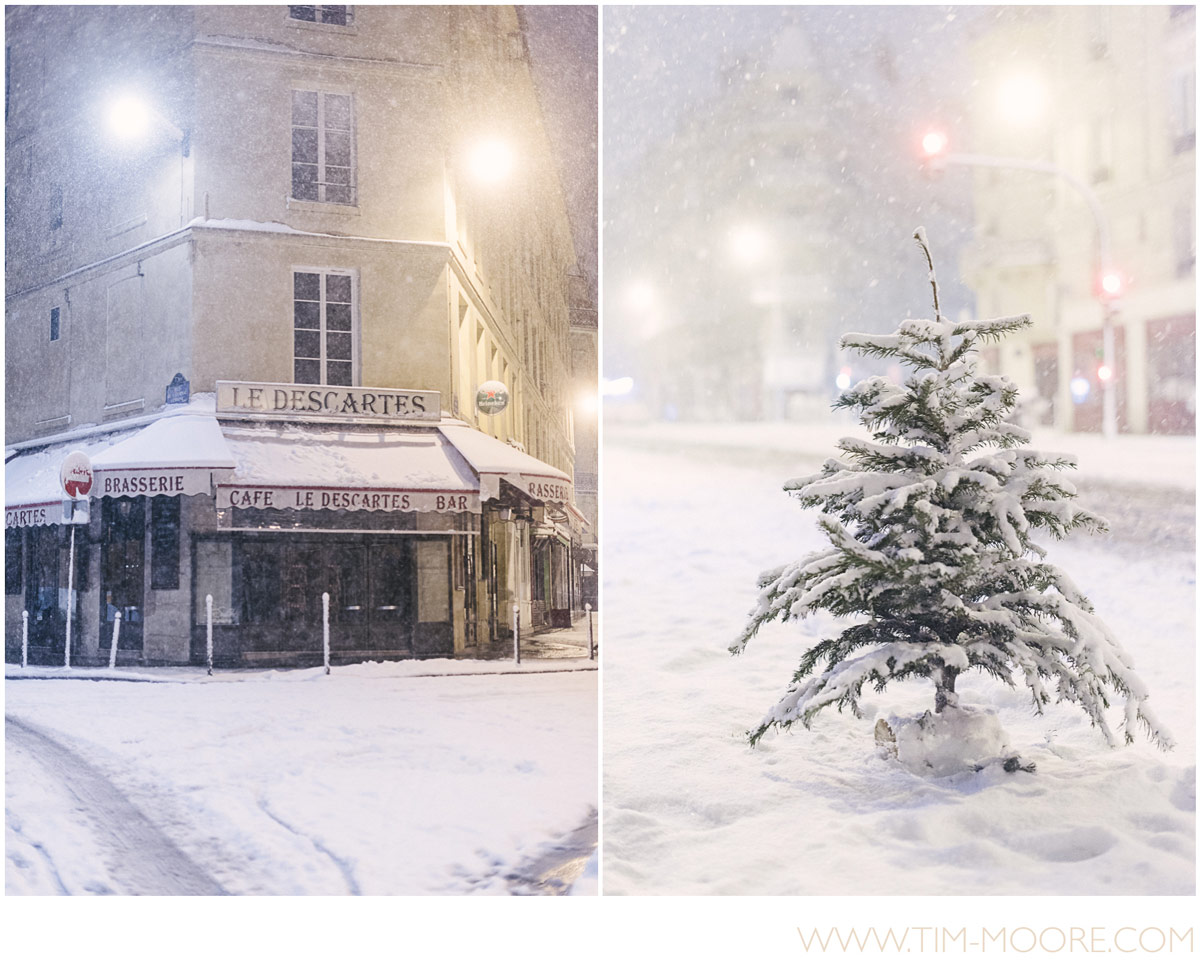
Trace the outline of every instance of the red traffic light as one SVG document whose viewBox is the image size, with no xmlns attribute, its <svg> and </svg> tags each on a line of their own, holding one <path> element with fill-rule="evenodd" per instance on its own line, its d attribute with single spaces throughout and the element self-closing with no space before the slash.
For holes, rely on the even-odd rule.
<svg viewBox="0 0 1200 975">
<path fill-rule="evenodd" d="M 1125 284 L 1123 276 L 1117 271 L 1110 270 L 1102 273 L 1098 283 L 1100 295 L 1106 298 L 1117 298 L 1123 295 Z"/>
<path fill-rule="evenodd" d="M 945 152 L 948 145 L 948 138 L 944 133 L 936 130 L 931 130 L 922 138 L 922 150 L 926 156 L 932 158 L 940 155 Z"/>
</svg>

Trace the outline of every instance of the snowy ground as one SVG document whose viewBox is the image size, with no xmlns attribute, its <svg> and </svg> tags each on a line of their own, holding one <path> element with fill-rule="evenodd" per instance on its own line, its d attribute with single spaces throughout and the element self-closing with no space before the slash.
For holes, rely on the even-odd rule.
<svg viewBox="0 0 1200 975">
<path fill-rule="evenodd" d="M 872 731 L 876 715 L 917 715 L 932 705 L 932 690 L 916 682 L 864 700 L 877 708 L 865 721 L 826 710 L 809 730 L 768 736 L 752 751 L 743 736 L 780 697 L 803 647 L 832 630 L 828 618 L 765 628 L 740 659 L 725 651 L 753 604 L 758 572 L 824 545 L 810 513 L 780 491 L 784 478 L 814 471 L 844 429 L 691 427 L 627 428 L 608 426 L 604 459 L 605 536 L 604 823 L 603 891 L 607 894 L 1189 894 L 1194 892 L 1195 778 L 1195 674 L 1194 439 L 1138 438 L 1114 448 L 1094 438 L 1034 437 L 1034 447 L 1079 452 L 1081 498 L 1114 522 L 1111 536 L 1049 544 L 1051 559 L 1072 575 L 1125 646 L 1151 689 L 1151 702 L 1180 744 L 1166 755 L 1147 743 L 1110 751 L 1079 709 L 1063 704 L 1036 718 L 1025 695 L 986 678 L 959 679 L 962 703 L 995 709 L 1022 758 L 1037 762 L 1036 775 L 990 770 L 941 779 L 921 779 L 876 754 Z"/>
<path fill-rule="evenodd" d="M 537 884 L 525 866 L 550 864 L 565 837 L 584 834 L 597 805 L 596 670 L 414 677 L 415 669 L 445 671 L 429 662 L 339 668 L 328 678 L 319 670 L 202 675 L 167 671 L 143 672 L 121 681 L 9 679 L 6 683 L 6 893 L 434 894 L 524 892 Z M 592 850 L 583 848 L 574 867 L 558 863 L 559 876 L 579 876 Z M 483 668 L 514 670 L 498 661 Z"/>
</svg>

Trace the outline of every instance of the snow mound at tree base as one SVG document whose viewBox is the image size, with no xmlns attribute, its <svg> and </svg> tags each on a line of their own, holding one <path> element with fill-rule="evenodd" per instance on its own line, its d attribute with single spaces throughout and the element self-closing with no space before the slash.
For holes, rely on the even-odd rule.
<svg viewBox="0 0 1200 975">
<path fill-rule="evenodd" d="M 933 777 L 946 776 L 968 771 L 977 771 L 992 764 L 1002 764 L 1006 771 L 1016 771 L 1019 767 L 1032 772 L 1032 766 L 1021 766 L 995 713 L 958 706 L 945 708 L 939 715 L 926 711 L 920 718 L 905 718 L 889 717 L 886 727 L 894 742 L 877 725 L 876 738 L 887 752 L 914 774 Z"/>
</svg>

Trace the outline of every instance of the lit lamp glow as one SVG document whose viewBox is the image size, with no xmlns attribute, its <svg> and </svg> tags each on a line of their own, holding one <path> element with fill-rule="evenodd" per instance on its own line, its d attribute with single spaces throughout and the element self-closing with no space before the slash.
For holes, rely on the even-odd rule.
<svg viewBox="0 0 1200 975">
<path fill-rule="evenodd" d="M 501 182 L 509 176 L 514 166 L 514 158 L 511 148 L 500 139 L 488 139 L 475 146 L 470 155 L 469 162 L 471 172 L 477 180 L 487 183 Z"/>
<path fill-rule="evenodd" d="M 108 112 L 109 127 L 113 134 L 126 142 L 142 138 L 148 133 L 151 117 L 150 110 L 144 101 L 136 96 L 127 94 L 116 98 L 109 107 Z"/>
<path fill-rule="evenodd" d="M 1026 124 L 1039 120 L 1045 112 L 1047 97 L 1044 85 L 1036 76 L 1029 74 L 1013 75 L 1000 83 L 996 95 L 996 105 L 1002 117 L 1011 123 Z"/>
<path fill-rule="evenodd" d="M 733 256 L 741 263 L 751 265 L 761 262 L 769 250 L 767 235 L 759 228 L 755 226 L 741 226 L 732 231 L 730 237 L 730 246 Z"/>
<path fill-rule="evenodd" d="M 1098 367 L 1097 376 L 1100 381 L 1106 383 L 1113 378 L 1113 370 L 1108 364 L 1102 364 Z"/>
</svg>

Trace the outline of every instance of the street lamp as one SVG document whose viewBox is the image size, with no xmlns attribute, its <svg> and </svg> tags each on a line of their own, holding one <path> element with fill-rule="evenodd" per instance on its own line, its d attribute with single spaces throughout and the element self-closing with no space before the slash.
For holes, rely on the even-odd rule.
<svg viewBox="0 0 1200 975">
<path fill-rule="evenodd" d="M 1078 192 L 1087 204 L 1095 224 L 1100 273 L 1100 287 L 1102 310 L 1102 327 L 1106 378 L 1101 376 L 1103 398 L 1102 429 L 1104 436 L 1110 438 L 1116 435 L 1116 412 L 1112 365 L 1115 355 L 1113 324 L 1115 313 L 1115 300 L 1123 291 L 1123 278 L 1114 268 L 1111 258 L 1109 226 L 1099 200 L 1090 187 L 1054 163 L 1007 157 L 946 152 L 949 142 L 942 133 L 930 131 L 922 141 L 928 167 L 934 174 L 951 165 L 1036 172 L 1058 177 Z"/>
<path fill-rule="evenodd" d="M 180 146 L 183 157 L 190 156 L 190 134 L 171 122 L 159 112 L 142 96 L 132 93 L 123 93 L 112 98 L 105 107 L 109 131 L 122 142 L 129 143 L 144 139 L 155 125 L 169 135 Z"/>
<path fill-rule="evenodd" d="M 471 150 L 468 157 L 469 168 L 475 179 L 482 183 L 493 184 L 502 182 L 510 175 L 514 167 L 514 157 L 511 147 L 503 140 L 496 138 L 488 138 L 477 143 Z"/>
</svg>

